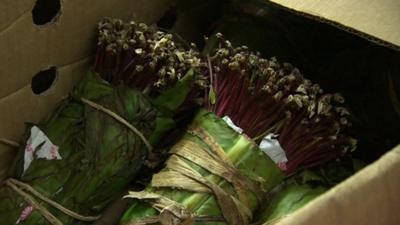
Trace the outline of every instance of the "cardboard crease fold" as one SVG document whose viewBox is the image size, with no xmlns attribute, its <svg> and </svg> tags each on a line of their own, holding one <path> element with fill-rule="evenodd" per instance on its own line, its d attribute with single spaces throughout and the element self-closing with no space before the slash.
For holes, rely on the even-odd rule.
<svg viewBox="0 0 400 225">
<path fill-rule="evenodd" d="M 22 14 L 15 20 L 8 25 L 0 31 L 0 37 L 5 34 L 9 31 L 12 30 L 13 27 L 19 23 L 17 22 L 19 22 L 23 19 L 24 19 L 26 15 L 29 15 L 30 10 L 28 10 L 26 11 Z"/>
</svg>

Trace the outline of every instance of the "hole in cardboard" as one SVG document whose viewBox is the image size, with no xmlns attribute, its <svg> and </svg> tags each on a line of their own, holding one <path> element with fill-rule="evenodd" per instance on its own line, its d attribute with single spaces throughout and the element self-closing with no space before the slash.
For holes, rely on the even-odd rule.
<svg viewBox="0 0 400 225">
<path fill-rule="evenodd" d="M 61 1 L 59 0 L 37 0 L 34 7 L 32 11 L 32 15 L 34 24 L 39 25 L 45 25 L 45 24 L 53 22 L 59 17 L 61 8 Z"/>
<path fill-rule="evenodd" d="M 43 93 L 47 91 L 52 86 L 56 79 L 57 75 L 57 68 L 55 67 L 50 67 L 49 69 L 43 70 L 37 73 L 32 79 L 31 84 L 31 88 L 34 94 L 38 95 Z"/>
</svg>

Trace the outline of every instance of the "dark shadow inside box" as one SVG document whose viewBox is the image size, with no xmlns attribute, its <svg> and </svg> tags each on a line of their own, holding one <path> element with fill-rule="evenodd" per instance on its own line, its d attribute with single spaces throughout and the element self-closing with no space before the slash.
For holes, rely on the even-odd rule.
<svg viewBox="0 0 400 225">
<path fill-rule="evenodd" d="M 169 25 L 164 27 L 203 48 L 205 44 L 203 37 L 220 32 L 236 46 L 245 45 L 255 51 L 259 51 L 267 58 L 275 56 L 280 62 L 288 62 L 299 68 L 306 78 L 318 83 L 327 92 L 338 92 L 343 94 L 353 116 L 351 121 L 353 125 L 350 131 L 351 135 L 358 140 L 358 150 L 353 153 L 355 157 L 367 162 L 374 161 L 384 153 L 400 143 L 400 78 L 400 53 L 367 40 L 356 35 L 321 22 L 298 15 L 273 5 L 258 1 L 228 1 L 224 0 L 212 1 L 181 1 L 174 7 L 158 22 L 158 26 Z"/>
</svg>

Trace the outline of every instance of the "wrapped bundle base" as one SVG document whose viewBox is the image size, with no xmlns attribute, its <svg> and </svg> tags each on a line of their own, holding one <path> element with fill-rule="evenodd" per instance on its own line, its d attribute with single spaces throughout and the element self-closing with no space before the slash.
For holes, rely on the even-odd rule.
<svg viewBox="0 0 400 225">
<path fill-rule="evenodd" d="M 171 155 L 166 163 L 165 169 L 154 175 L 150 187 L 143 192 L 131 192 L 127 197 L 139 199 L 125 214 L 120 223 L 125 224 L 149 224 L 157 222 L 164 224 L 178 224 L 184 221 L 199 224 L 203 223 L 212 224 L 248 224 L 252 218 L 252 214 L 258 207 L 266 193 L 283 180 L 284 174 L 266 154 L 260 150 L 256 144 L 247 137 L 238 133 L 228 126 L 226 122 L 211 112 L 200 110 L 188 129 L 187 133 L 171 150 Z"/>
<path fill-rule="evenodd" d="M 314 199 L 328 190 L 328 187 L 320 186 L 314 187 L 308 184 L 301 184 L 291 183 L 286 185 L 279 192 L 275 193 L 270 197 L 268 202 L 265 206 L 261 208 L 261 214 L 257 215 L 256 224 L 269 225 L 277 224 L 281 219 L 289 215 L 298 209 L 302 207 Z"/>
<path fill-rule="evenodd" d="M 10 178 L 0 189 L 0 218 L 1 224 L 42 225 L 57 225 L 78 224 L 97 219 L 97 217 L 87 217 L 71 216 L 68 210 L 78 215 L 100 215 L 103 208 L 120 194 L 134 178 L 139 170 L 143 165 L 150 148 L 156 144 L 166 132 L 173 128 L 175 124 L 172 111 L 181 104 L 188 91 L 192 75 L 190 73 L 179 81 L 176 85 L 155 98 L 151 98 L 138 91 L 122 86 L 116 88 L 105 82 L 93 72 L 89 72 L 85 78 L 74 90 L 70 97 L 59 106 L 52 115 L 39 124 L 28 126 L 26 134 L 26 142 L 19 151 L 10 174 Z M 28 164 L 27 158 L 31 152 L 32 161 Z M 172 98 L 176 92 L 180 93 L 179 97 Z M 48 149 L 49 155 L 42 156 Z M 17 188 L 26 194 L 21 194 Z"/>
</svg>

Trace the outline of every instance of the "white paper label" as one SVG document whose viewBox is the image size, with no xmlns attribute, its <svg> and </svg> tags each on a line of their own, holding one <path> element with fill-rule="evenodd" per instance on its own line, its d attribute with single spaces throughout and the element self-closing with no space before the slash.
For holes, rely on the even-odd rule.
<svg viewBox="0 0 400 225">
<path fill-rule="evenodd" d="M 286 164 L 288 161 L 285 152 L 281 146 L 277 138 L 278 135 L 274 134 L 268 134 L 268 135 L 264 137 L 259 146 L 261 150 L 265 152 L 282 170 L 286 170 Z"/>
<path fill-rule="evenodd" d="M 36 156 L 37 159 L 41 159 L 39 158 L 50 160 L 61 160 L 62 158 L 58 151 L 59 147 L 53 144 L 50 140 L 36 125 L 31 128 L 31 132 L 25 148 L 24 161 L 24 172 L 28 169 L 30 165 Z"/>
<path fill-rule="evenodd" d="M 243 132 L 243 129 L 242 129 L 234 124 L 234 123 L 230 118 L 229 116 L 225 116 L 222 118 L 227 124 L 227 125 L 240 134 L 244 133 Z"/>
</svg>

